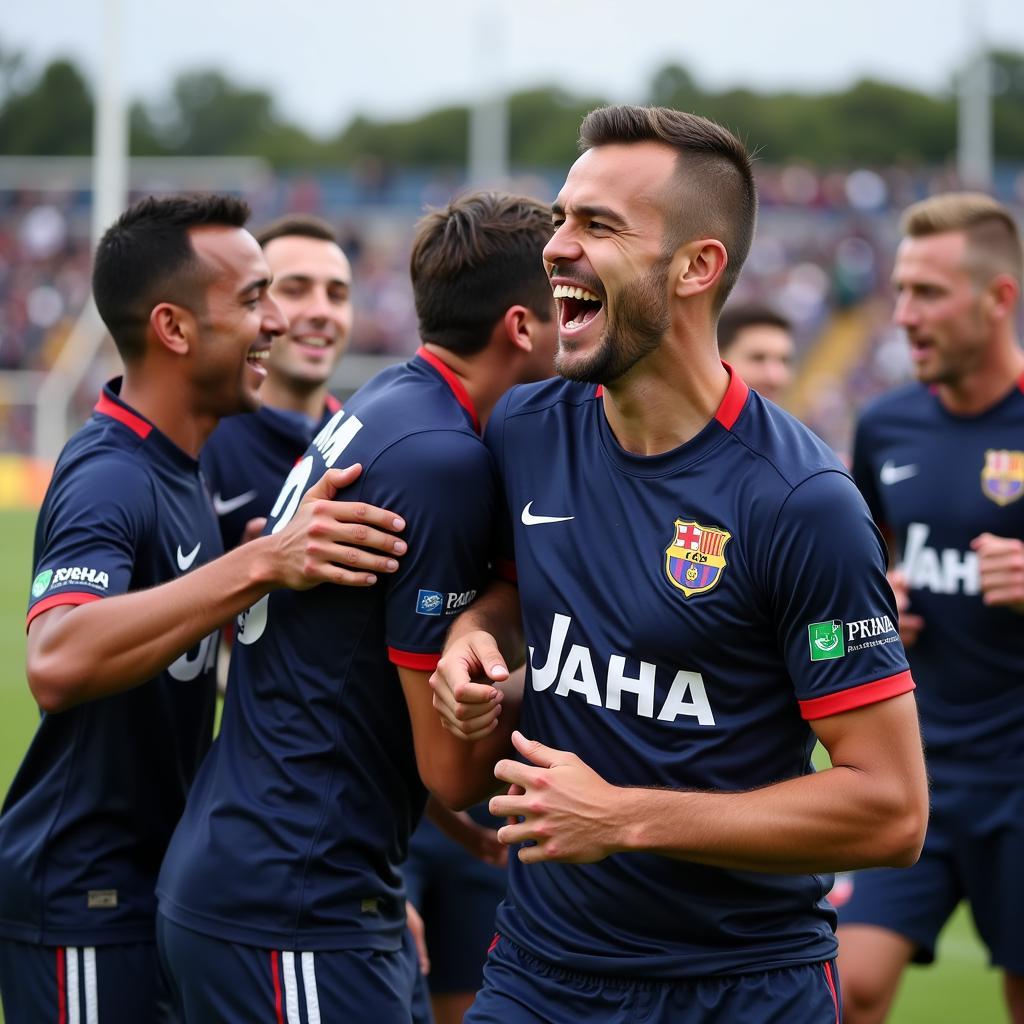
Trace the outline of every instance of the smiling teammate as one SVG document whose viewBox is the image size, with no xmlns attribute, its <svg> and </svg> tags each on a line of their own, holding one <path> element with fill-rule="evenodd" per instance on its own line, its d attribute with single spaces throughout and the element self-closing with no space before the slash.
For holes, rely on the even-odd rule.
<svg viewBox="0 0 1024 1024">
<path fill-rule="evenodd" d="M 902 561 L 893 579 L 900 604 L 900 626 L 915 676 L 932 782 L 932 815 L 921 860 L 908 872 L 871 871 L 855 874 L 852 899 L 840 912 L 840 961 L 850 1024 L 883 1021 L 908 962 L 931 963 L 938 934 L 961 899 L 968 899 L 976 925 L 1003 977 L 1010 1020 L 1024 1023 L 1024 948 L 1019 931 L 1024 904 L 1024 690 L 1024 358 L 1015 331 L 1024 260 L 1018 228 L 1007 209 L 986 195 L 953 192 L 926 200 L 907 209 L 892 277 L 897 294 L 894 321 L 905 330 L 917 382 L 883 397 L 865 411 L 857 429 L 852 471 L 877 522 L 887 531 Z"/>
<path fill-rule="evenodd" d="M 270 292 L 288 321 L 288 329 L 273 340 L 265 364 L 267 375 L 261 391 L 261 405 L 256 411 L 222 420 L 202 449 L 200 463 L 212 496 L 226 550 L 239 544 L 247 521 L 268 513 L 286 475 L 317 433 L 341 405 L 328 391 L 329 379 L 347 347 L 352 326 L 351 267 L 328 224 L 315 217 L 289 214 L 256 234 L 273 277 Z M 239 457 L 250 451 L 254 457 Z"/>
<path fill-rule="evenodd" d="M 555 233 L 544 251 L 559 309 L 559 380 L 515 389 L 495 408 L 486 435 L 504 485 L 502 551 L 519 584 L 497 583 L 457 621 L 432 683 L 446 727 L 467 738 L 507 734 L 519 717 L 518 760 L 501 760 L 493 773 L 512 789 L 489 804 L 493 813 L 514 818 L 498 835 L 518 847 L 482 989 L 466 1022 L 728 1022 L 771 1019 L 834 1024 L 838 1014 L 833 912 L 824 899 L 832 869 L 914 861 L 925 829 L 927 791 L 910 676 L 896 630 L 881 541 L 857 490 L 830 451 L 799 423 L 749 390 L 717 357 L 714 322 L 750 246 L 757 202 L 747 153 L 733 135 L 706 119 L 662 108 L 612 107 L 588 114 L 581 131 L 583 149 L 553 207 Z M 499 687 L 524 630 L 529 671 L 522 701 Z M 834 768 L 815 774 L 809 758 L 816 735 L 831 753 Z"/>
<path fill-rule="evenodd" d="M 270 272 L 255 241 L 244 228 L 247 206 L 225 195 L 147 198 L 129 209 L 104 235 L 96 252 L 93 287 L 96 303 L 125 363 L 124 376 L 105 387 L 90 421 L 64 446 L 38 518 L 28 619 L 27 682 L 44 713 L 0 813 L 0 991 L 7 1020 L 135 1024 L 165 1020 L 154 946 L 155 881 L 160 861 L 212 732 L 214 701 L 213 665 L 218 627 L 262 595 L 282 586 L 309 587 L 327 581 L 364 586 L 398 562 L 348 546 L 352 542 L 392 552 L 397 541 L 373 526 L 394 529 L 398 519 L 382 510 L 327 500 L 357 474 L 341 470 L 309 492 L 288 529 L 225 555 L 197 460 L 200 447 L 221 416 L 256 408 L 266 352 L 286 323 L 268 291 Z"/>
</svg>

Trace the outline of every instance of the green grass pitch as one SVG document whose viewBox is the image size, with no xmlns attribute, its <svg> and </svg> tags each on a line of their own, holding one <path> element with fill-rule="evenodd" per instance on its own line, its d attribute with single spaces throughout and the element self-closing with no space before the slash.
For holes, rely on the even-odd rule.
<svg viewBox="0 0 1024 1024">
<path fill-rule="evenodd" d="M 34 513 L 0 511 L 0 565 L 4 566 L 0 584 L 0 691 L 0 791 L 5 794 L 39 717 L 24 680 L 24 617 L 31 574 L 31 556 Z M 939 946 L 939 964 L 931 968 L 909 970 L 889 1024 L 977 1024 L 1005 1020 L 997 973 L 986 967 L 985 953 L 975 937 L 969 916 L 962 908 L 945 932 Z"/>
</svg>

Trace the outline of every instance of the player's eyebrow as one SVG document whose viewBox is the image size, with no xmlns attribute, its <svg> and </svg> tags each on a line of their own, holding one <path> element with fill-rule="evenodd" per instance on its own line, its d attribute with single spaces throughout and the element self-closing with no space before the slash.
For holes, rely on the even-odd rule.
<svg viewBox="0 0 1024 1024">
<path fill-rule="evenodd" d="M 585 218 L 613 222 L 621 226 L 626 224 L 622 216 L 609 207 L 595 204 L 573 204 L 574 215 Z M 565 208 L 557 199 L 551 206 L 553 216 L 565 216 Z"/>
<path fill-rule="evenodd" d="M 258 292 L 263 292 L 269 287 L 273 279 L 272 277 L 266 277 L 250 282 L 239 290 L 238 294 L 239 298 L 243 297 L 254 291 Z"/>
<path fill-rule="evenodd" d="M 285 282 L 294 282 L 306 285 L 314 283 L 317 279 L 312 275 L 300 273 L 292 273 L 276 279 L 278 284 Z M 351 281 L 340 277 L 331 277 L 326 279 L 326 283 L 328 287 L 342 286 L 346 288 L 351 288 Z"/>
</svg>

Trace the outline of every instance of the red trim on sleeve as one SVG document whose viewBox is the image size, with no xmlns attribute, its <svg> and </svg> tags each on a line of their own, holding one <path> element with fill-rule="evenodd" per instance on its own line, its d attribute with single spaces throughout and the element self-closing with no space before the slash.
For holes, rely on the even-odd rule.
<svg viewBox="0 0 1024 1024">
<path fill-rule="evenodd" d="M 517 584 L 517 572 L 515 562 L 507 559 L 497 559 L 494 564 L 493 569 L 494 575 L 503 580 L 513 584 Z"/>
<path fill-rule="evenodd" d="M 433 654 L 427 654 L 404 651 L 388 646 L 388 659 L 397 666 L 423 671 L 432 671 L 436 668 L 441 656 L 439 653 Z"/>
<path fill-rule="evenodd" d="M 714 417 L 723 427 L 731 430 L 737 419 L 747 399 L 750 389 L 729 364 L 723 361 L 722 365 L 726 368 L 730 376 L 730 381 L 726 392 Z"/>
<path fill-rule="evenodd" d="M 34 618 L 53 607 L 65 605 L 79 605 L 102 599 L 102 595 L 83 592 L 66 592 L 52 595 L 36 604 L 29 610 L 26 621 L 26 629 Z"/>
<path fill-rule="evenodd" d="M 58 1008 L 58 1024 L 67 1024 L 67 999 L 65 965 L 65 947 L 58 947 L 56 951 L 56 965 Z"/>
<path fill-rule="evenodd" d="M 332 394 L 328 393 L 325 399 L 325 409 L 333 414 L 341 410 L 342 406 L 342 402 Z"/>
<path fill-rule="evenodd" d="M 146 420 L 108 398 L 106 394 L 101 394 L 94 408 L 95 412 L 108 416 L 126 425 L 144 440 L 154 427 Z"/>
<path fill-rule="evenodd" d="M 276 1024 L 284 1024 L 281 986 L 279 968 L 279 959 L 277 950 L 270 951 L 270 959 L 276 1015 Z"/>
<path fill-rule="evenodd" d="M 480 421 L 472 401 L 462 382 L 454 372 L 437 356 L 422 346 L 415 353 L 433 367 L 442 377 L 446 382 L 456 398 L 469 414 L 475 431 L 480 434 Z"/>
<path fill-rule="evenodd" d="M 833 694 L 799 702 L 802 717 L 806 720 L 813 720 L 852 710 L 889 699 L 911 691 L 916 688 L 909 669 L 899 673 Z"/>
</svg>

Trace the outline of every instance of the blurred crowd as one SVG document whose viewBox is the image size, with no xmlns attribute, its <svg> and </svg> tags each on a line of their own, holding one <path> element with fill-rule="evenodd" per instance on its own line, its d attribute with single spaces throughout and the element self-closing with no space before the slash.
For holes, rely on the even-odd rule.
<svg viewBox="0 0 1024 1024">
<path fill-rule="evenodd" d="M 848 444 L 851 416 L 866 400 L 907 376 L 907 362 L 901 338 L 888 324 L 888 278 L 901 208 L 927 194 L 957 186 L 951 172 L 912 172 L 903 168 L 835 170 L 823 174 L 803 165 L 757 168 L 762 206 L 757 238 L 732 301 L 767 302 L 793 322 L 798 348 L 798 378 L 809 353 L 828 343 L 838 318 L 857 333 L 856 344 L 841 346 L 842 354 L 818 372 L 798 411 L 828 442 L 842 452 Z M 256 226 L 286 211 L 315 212 L 333 221 L 354 268 L 356 318 L 350 347 L 353 352 L 402 356 L 417 346 L 416 323 L 406 265 L 414 221 L 426 206 L 441 205 L 463 185 L 456 177 L 416 172 L 387 173 L 371 164 L 352 173 L 274 177 L 248 195 Z M 23 189 L 0 191 L 0 370 L 46 371 L 53 363 L 88 297 L 90 266 L 90 201 L 89 192 Z M 5 383 L 0 383 L 0 451 L 31 451 L 31 412 Z M 1019 212 L 1024 205 L 1024 170 L 1003 168 L 994 183 L 997 196 Z M 554 172 L 518 178 L 509 187 L 552 200 L 561 177 Z M 100 380 L 110 372 L 109 355 L 80 389 L 83 416 Z"/>
</svg>

